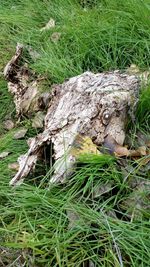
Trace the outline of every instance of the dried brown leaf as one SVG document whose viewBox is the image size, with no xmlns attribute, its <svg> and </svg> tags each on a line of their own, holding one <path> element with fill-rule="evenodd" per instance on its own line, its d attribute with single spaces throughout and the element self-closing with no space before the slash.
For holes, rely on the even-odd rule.
<svg viewBox="0 0 150 267">
<path fill-rule="evenodd" d="M 19 164 L 16 162 L 8 164 L 8 168 L 12 170 L 17 171 L 19 170 Z"/>
<path fill-rule="evenodd" d="M 129 150 L 129 156 L 132 157 L 137 157 L 146 156 L 147 152 L 146 151 L 146 147 L 144 146 L 139 147 L 138 149 L 134 150 Z"/>
<path fill-rule="evenodd" d="M 122 200 L 121 207 L 124 209 L 126 209 L 126 214 L 131 217 L 131 220 L 136 219 L 140 219 L 143 213 L 148 212 L 150 208 L 149 201 L 150 183 L 150 181 L 147 179 L 138 179 L 138 183 L 137 184 L 135 188 L 134 186 L 134 190 L 123 202 Z"/>
<path fill-rule="evenodd" d="M 112 182 L 108 182 L 105 184 L 101 184 L 93 188 L 93 198 L 96 198 L 101 196 L 102 195 L 107 193 L 112 190 L 114 186 Z"/>
<path fill-rule="evenodd" d="M 32 127 L 35 128 L 43 128 L 45 115 L 44 116 L 43 112 L 39 112 L 41 111 L 37 112 L 32 122 Z"/>
<path fill-rule="evenodd" d="M 14 127 L 15 126 L 13 121 L 11 120 L 6 120 L 4 123 L 4 129 L 9 130 L 13 129 Z"/>
<path fill-rule="evenodd" d="M 146 141 L 145 145 L 146 144 L 149 149 L 150 147 L 150 140 Z"/>
<path fill-rule="evenodd" d="M 40 31 L 43 31 L 48 30 L 55 27 L 55 21 L 52 17 L 45 26 L 40 29 Z"/>
<path fill-rule="evenodd" d="M 141 166 L 144 166 L 148 164 L 149 162 L 150 164 L 150 154 L 147 156 L 142 158 L 138 164 Z"/>
<path fill-rule="evenodd" d="M 27 132 L 27 129 L 25 128 L 23 128 L 19 130 L 14 134 L 14 139 L 20 139 L 24 138 Z"/>
<path fill-rule="evenodd" d="M 129 150 L 125 147 L 118 145 L 116 145 L 115 150 L 114 152 L 115 156 L 121 157 L 126 156 L 128 157 L 130 154 Z"/>
<path fill-rule="evenodd" d="M 106 137 L 104 142 L 104 146 L 108 151 L 108 152 L 112 154 L 112 152 L 115 156 L 120 157 L 126 156 L 127 157 L 139 157 L 146 156 L 147 154 L 147 150 L 146 146 L 142 146 L 135 150 L 129 150 L 127 147 L 119 145 L 113 137 L 109 135 L 109 136 Z"/>
<path fill-rule="evenodd" d="M 3 151 L 5 152 L 0 153 L 0 159 L 2 159 L 6 157 L 11 153 L 7 151 Z"/>
<path fill-rule="evenodd" d="M 61 33 L 59 32 L 54 32 L 51 36 L 50 38 L 52 42 L 57 43 L 59 40 L 61 36 Z"/>
<path fill-rule="evenodd" d="M 104 143 L 104 148 L 106 148 L 110 154 L 114 154 L 116 156 L 120 157 L 125 156 L 129 156 L 129 150 L 125 147 L 118 144 L 114 138 L 110 135 L 109 135 L 105 138 Z"/>
<path fill-rule="evenodd" d="M 131 64 L 129 68 L 127 70 L 128 73 L 131 74 L 136 74 L 140 72 L 140 71 L 139 67 L 135 64 Z"/>
<path fill-rule="evenodd" d="M 70 229 L 74 228 L 77 224 L 77 223 L 80 219 L 79 214 L 76 212 L 72 210 L 67 210 L 67 215 L 69 222 L 68 229 Z"/>
</svg>

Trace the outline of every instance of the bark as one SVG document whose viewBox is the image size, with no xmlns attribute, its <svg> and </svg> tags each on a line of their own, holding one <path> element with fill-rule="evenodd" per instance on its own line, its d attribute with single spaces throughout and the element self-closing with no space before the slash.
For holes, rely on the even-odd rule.
<svg viewBox="0 0 150 267">
<path fill-rule="evenodd" d="M 115 139 L 118 144 L 122 145 L 125 137 L 125 125 L 128 114 L 133 115 L 138 98 L 139 86 L 139 82 L 137 77 L 133 75 L 129 75 L 118 71 L 110 72 L 94 74 L 90 72 L 86 72 L 78 76 L 72 78 L 60 85 L 54 86 L 52 93 L 52 99 L 45 120 L 45 127 L 43 133 L 30 140 L 30 147 L 27 153 L 19 158 L 19 163 L 20 167 L 18 172 L 9 184 L 15 185 L 24 179 L 34 167 L 38 158 L 39 158 L 44 145 L 52 143 L 54 150 L 55 163 L 54 166 L 54 174 L 50 182 L 61 182 L 72 172 L 72 168 L 76 161 L 76 153 L 74 153 L 74 148 L 78 146 L 78 140 L 84 137 L 89 137 L 95 145 L 99 146 L 103 143 L 106 136 L 110 135 Z M 82 146 L 81 141 L 79 146 Z"/>
<path fill-rule="evenodd" d="M 42 92 L 41 88 L 42 86 L 42 81 L 45 79 L 37 76 L 34 72 L 29 69 L 28 65 L 28 61 L 23 54 L 27 53 L 26 54 L 30 56 L 29 52 L 30 52 L 28 47 L 23 46 L 23 45 L 18 43 L 16 48 L 16 52 L 15 54 L 10 61 L 9 61 L 4 70 L 4 76 L 8 82 L 8 89 L 10 93 L 14 96 L 14 101 L 16 108 L 16 113 L 18 117 L 22 115 L 26 116 L 30 115 L 34 112 L 45 109 L 47 107 L 47 103 L 50 101 L 51 93 L 49 92 Z"/>
</svg>

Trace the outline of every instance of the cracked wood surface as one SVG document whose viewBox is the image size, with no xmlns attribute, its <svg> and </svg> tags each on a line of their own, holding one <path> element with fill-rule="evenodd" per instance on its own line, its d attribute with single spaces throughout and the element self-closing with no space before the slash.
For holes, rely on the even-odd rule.
<svg viewBox="0 0 150 267">
<path fill-rule="evenodd" d="M 14 96 L 14 101 L 16 108 L 16 112 L 17 116 L 26 115 L 26 116 L 30 115 L 34 112 L 45 109 L 47 106 L 47 102 L 49 102 L 50 98 L 50 92 L 42 92 L 41 89 L 41 84 L 43 79 L 44 81 L 44 78 L 40 77 L 37 76 L 34 72 L 29 69 L 28 64 L 28 59 L 26 59 L 27 55 L 25 58 L 25 53 L 29 56 L 30 56 L 29 52 L 29 48 L 23 45 L 18 43 L 16 47 L 16 51 L 14 56 L 11 59 L 6 66 L 4 70 L 4 76 L 5 78 L 8 82 L 8 89 L 10 93 Z"/>
<path fill-rule="evenodd" d="M 63 182 L 66 176 L 73 171 L 72 169 L 76 161 L 76 155 L 72 153 L 72 149 L 77 142 L 77 139 L 88 136 L 97 147 L 102 144 L 107 135 L 111 135 L 116 140 L 118 144 L 122 145 L 125 137 L 125 125 L 128 114 L 132 115 L 138 100 L 139 84 L 138 77 L 131 75 L 117 71 L 109 72 L 94 74 L 90 72 L 86 72 L 78 76 L 72 78 L 60 85 L 55 86 L 52 91 L 52 99 L 45 118 L 45 127 L 43 132 L 30 141 L 30 147 L 27 153 L 19 158 L 20 169 L 10 183 L 12 185 L 20 184 L 23 180 L 35 166 L 37 159 L 40 157 L 43 146 L 51 142 L 53 146 L 55 162 L 54 167 L 54 174 L 51 179 L 51 182 Z"/>
</svg>

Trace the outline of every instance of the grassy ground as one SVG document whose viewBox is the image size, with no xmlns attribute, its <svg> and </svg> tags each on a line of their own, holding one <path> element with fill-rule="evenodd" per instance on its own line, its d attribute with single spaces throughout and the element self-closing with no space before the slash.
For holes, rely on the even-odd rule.
<svg viewBox="0 0 150 267">
<path fill-rule="evenodd" d="M 1 74 L 0 81 L 0 151 L 7 151 L 11 152 L 8 157 L 0 161 L 0 266 L 27 266 L 31 267 L 42 266 L 58 266 L 65 267 L 88 266 L 88 261 L 95 266 L 128 266 L 143 267 L 150 266 L 150 255 L 149 222 L 150 216 L 148 202 L 148 190 L 141 191 L 137 206 L 134 200 L 139 193 L 130 186 L 133 181 L 141 181 L 145 183 L 150 180 L 148 166 L 142 166 L 139 161 L 122 160 L 120 165 L 116 159 L 109 157 L 100 158 L 96 157 L 82 159 L 72 179 L 65 186 L 53 186 L 51 190 L 47 190 L 49 172 L 45 175 L 46 169 L 38 172 L 22 186 L 16 189 L 11 188 L 7 185 L 14 173 L 8 169 L 8 164 L 15 161 L 19 155 L 27 150 L 26 140 L 13 140 L 14 130 L 6 132 L 3 127 L 3 122 L 6 117 L 15 117 L 15 111 L 12 99 L 7 90 L 7 86 L 2 74 L 4 66 L 14 53 L 17 42 L 29 45 L 39 54 L 37 61 L 29 61 L 30 67 L 40 74 L 46 75 L 51 83 L 57 83 L 86 70 L 97 71 L 111 70 L 117 68 L 124 70 L 132 63 L 137 64 L 143 71 L 149 69 L 150 41 L 150 5 L 148 0 L 129 0 L 125 1 L 113 0 L 86 0 L 81 1 L 75 0 L 23 0 L 16 1 L 8 0 L 0 0 L 0 23 L 1 27 L 0 40 L 0 70 Z M 146 86 L 141 94 L 136 116 L 136 125 L 131 125 L 129 134 L 132 144 L 136 144 L 136 135 L 139 129 L 146 135 L 149 134 L 150 117 L 149 112 L 150 86 Z M 39 31 L 51 18 L 55 19 L 56 27 L 43 32 Z M 76 214 L 78 219 L 74 223 L 73 227 L 68 229 L 70 214 Z M 52 42 L 52 33 L 60 33 L 60 39 L 56 42 Z M 104 194 L 95 195 L 97 191 L 105 188 Z M 31 137 L 34 133 L 31 128 L 27 136 Z M 31 123 L 26 121 L 17 126 L 27 125 Z"/>
</svg>

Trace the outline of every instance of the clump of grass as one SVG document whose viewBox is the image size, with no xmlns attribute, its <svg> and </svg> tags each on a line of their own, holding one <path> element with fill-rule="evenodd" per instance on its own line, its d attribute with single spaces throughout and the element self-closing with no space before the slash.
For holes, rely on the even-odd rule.
<svg viewBox="0 0 150 267">
<path fill-rule="evenodd" d="M 133 1 L 129 0 L 125 2 L 121 2 L 116 0 L 111 1 L 97 1 L 96 7 L 85 9 L 75 0 L 59 0 L 51 2 L 47 1 L 41 1 L 33 0 L 31 3 L 29 0 L 21 1 L 17 3 L 13 4 L 11 9 L 9 5 L 9 16 L 7 16 L 8 10 L 6 5 L 2 8 L 0 16 L 0 21 L 2 25 L 2 29 L 6 27 L 4 37 L 6 42 L 6 34 L 9 41 L 14 44 L 18 41 L 32 46 L 40 54 L 40 58 L 31 66 L 40 73 L 45 73 L 55 82 L 61 82 L 68 77 L 76 75 L 84 71 L 89 70 L 97 72 L 107 70 L 118 69 L 124 69 L 132 63 L 137 64 L 140 68 L 145 69 L 149 66 L 149 53 L 150 27 L 148 17 L 150 8 L 146 1 Z M 39 30 L 48 22 L 51 17 L 56 21 L 56 27 L 42 32 Z M 61 35 L 57 42 L 52 42 L 51 37 L 54 32 L 59 32 Z"/>
<path fill-rule="evenodd" d="M 6 82 L 2 79 L 0 79 L 0 134 L 2 134 L 4 130 L 3 126 L 3 122 L 7 117 L 8 115 L 8 118 L 14 115 L 15 111 L 15 110 L 11 95 L 10 94 L 8 91 Z"/>
<path fill-rule="evenodd" d="M 22 254 L 22 260 L 25 265 L 30 267 L 41 266 L 85 266 L 90 260 L 97 266 L 150 266 L 149 212 L 142 208 L 140 217 L 134 217 L 123 204 L 133 191 L 129 182 L 135 179 L 149 181 L 148 172 L 135 162 L 126 161 L 128 174 L 124 176 L 124 168 L 120 167 L 115 159 L 111 157 L 83 157 L 79 163 L 74 174 L 66 184 L 52 186 L 48 185 L 49 171 L 45 177 L 40 176 L 42 180 L 38 184 L 40 171 L 32 176 L 33 180 L 27 182 L 18 188 L 12 188 L 7 185 L 13 174 L 8 168 L 8 163 L 14 162 L 20 154 L 24 153 L 27 149 L 26 140 L 13 140 L 14 130 L 6 134 L 1 126 L 6 114 L 14 110 L 12 99 L 7 91 L 6 83 L 1 79 L 0 84 L 0 151 L 10 150 L 11 154 L 7 158 L 0 160 L 0 246 L 7 249 L 17 251 Z M 39 53 L 39 58 L 34 62 L 29 62 L 30 67 L 40 74 L 49 77 L 50 83 L 57 82 L 62 82 L 69 77 L 76 75 L 86 70 L 90 70 L 95 72 L 119 68 L 123 70 L 132 63 L 136 64 L 143 70 L 149 68 L 150 23 L 148 19 L 150 8 L 148 1 L 135 1 L 129 0 L 125 1 L 113 0 L 98 1 L 56 0 L 51 1 L 45 0 L 24 0 L 17 1 L 1 0 L 0 19 L 1 30 L 0 43 L 0 55 L 2 59 L 0 66 L 1 71 L 15 51 L 16 41 L 30 46 Z M 142 92 L 137 112 L 136 127 L 149 131 L 149 89 Z M 51 18 L 55 19 L 56 27 L 43 32 L 39 31 Z M 69 229 L 69 210 L 73 214 L 78 214 L 78 219 L 74 221 L 74 227 Z M 61 33 L 59 40 L 55 42 L 51 41 L 52 34 L 56 32 Z M 29 135 L 33 136 L 33 130 L 30 128 Z M 26 125 L 30 122 L 26 121 L 20 124 Z M 14 261 L 9 254 L 11 264 Z M 95 196 L 98 188 L 99 195 Z"/>
<path fill-rule="evenodd" d="M 150 243 L 147 238 L 148 222 L 136 220 L 133 224 L 127 218 L 123 220 L 113 214 L 117 214 L 117 205 L 125 195 L 127 185 L 123 185 L 122 174 L 116 169 L 116 164 L 112 161 L 108 162 L 108 158 L 102 158 L 102 163 L 99 157 L 94 157 L 92 165 L 86 161 L 87 166 L 79 169 L 68 185 L 64 186 L 53 186 L 48 190 L 36 187 L 25 185 L 14 190 L 3 185 L 3 195 L 1 191 L 1 196 L 7 196 L 0 207 L 1 213 L 1 225 L 0 229 L 2 240 L 1 245 L 12 248 L 24 250 L 28 250 L 28 254 L 24 260 L 27 263 L 32 256 L 32 263 L 28 266 L 80 266 L 88 260 L 90 260 L 97 266 L 113 266 L 115 265 L 122 266 L 130 264 L 130 266 L 138 266 L 149 263 L 149 251 Z M 113 181 L 116 192 L 111 195 L 107 199 L 105 194 L 97 199 L 92 199 L 88 193 L 94 189 L 95 186 L 103 187 L 104 182 Z M 78 214 L 79 219 L 74 222 L 74 227 L 70 229 L 68 228 L 70 217 L 68 217 L 68 210 Z"/>
<path fill-rule="evenodd" d="M 144 131 L 149 131 L 150 123 L 150 112 L 149 108 L 150 96 L 150 86 L 148 86 L 148 87 L 142 90 L 141 93 L 140 100 L 138 106 L 137 111 L 136 113 L 137 117 L 140 127 L 140 128 L 144 128 L 146 130 Z"/>
</svg>

